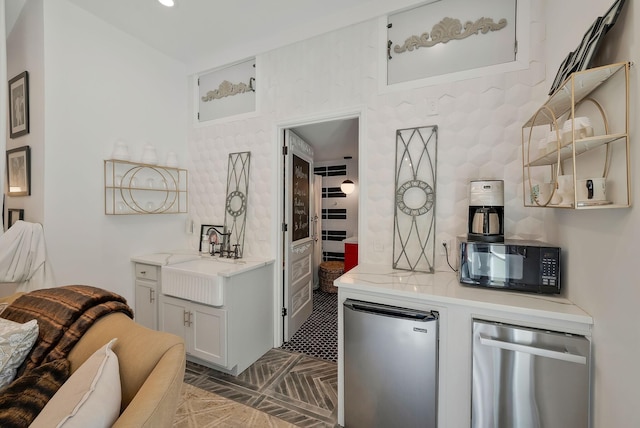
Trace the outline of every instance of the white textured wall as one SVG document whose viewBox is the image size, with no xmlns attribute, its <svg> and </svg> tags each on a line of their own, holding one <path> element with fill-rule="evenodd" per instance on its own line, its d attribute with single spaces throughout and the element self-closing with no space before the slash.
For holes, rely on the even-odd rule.
<svg viewBox="0 0 640 428">
<path fill-rule="evenodd" d="M 467 202 L 467 183 L 472 178 L 504 178 L 507 219 L 505 230 L 511 236 L 543 237 L 541 211 L 525 210 L 522 205 L 521 125 L 536 108 L 535 93 L 545 93 L 534 86 L 544 80 L 543 50 L 544 27 L 540 22 L 539 6 L 533 8 L 533 26 L 532 60 L 531 69 L 444 85 L 378 94 L 378 22 L 370 21 L 272 51 L 258 57 L 259 113 L 256 117 L 225 121 L 192 128 L 189 136 L 192 214 L 197 222 L 222 220 L 226 161 L 229 152 L 248 150 L 252 151 L 249 221 L 246 241 L 248 254 L 274 254 L 272 238 L 266 239 L 264 233 L 274 222 L 273 201 L 278 195 L 271 171 L 275 168 L 277 145 L 275 129 L 280 123 L 349 109 L 362 111 L 359 181 L 361 196 L 360 250 L 362 263 L 391 264 L 393 235 L 395 131 L 401 128 L 438 124 L 439 128 L 437 219 L 436 223 L 438 238 L 449 239 L 466 232 Z M 429 96 L 439 99 L 440 115 L 428 116 L 426 100 Z M 443 270 L 446 265 L 443 260 L 437 260 L 437 266 Z"/>
<path fill-rule="evenodd" d="M 133 272 L 130 256 L 186 247 L 185 223 L 186 215 L 105 216 L 104 211 L 104 185 L 103 160 L 110 157 L 116 139 L 123 138 L 128 142 L 132 160 L 140 160 L 143 145 L 148 142 L 156 146 L 160 159 L 164 160 L 168 151 L 177 151 L 182 165 L 186 167 L 186 113 L 187 85 L 183 66 L 141 43 L 65 0 L 47 0 L 44 4 L 45 165 L 43 171 L 37 171 L 44 179 L 45 208 L 44 225 L 48 254 L 52 264 L 57 284 L 82 283 L 103 287 L 121 294 L 133 303 Z"/>
</svg>

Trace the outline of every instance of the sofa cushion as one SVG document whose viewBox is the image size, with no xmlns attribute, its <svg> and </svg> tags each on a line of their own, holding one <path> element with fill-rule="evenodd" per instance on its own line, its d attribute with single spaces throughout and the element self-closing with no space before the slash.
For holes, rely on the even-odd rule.
<svg viewBox="0 0 640 428">
<path fill-rule="evenodd" d="M 103 427 L 111 427 L 120 414 L 121 392 L 118 358 L 111 348 L 113 344 L 117 339 L 113 339 L 97 351 L 71 375 L 49 402 L 31 425 L 32 428 L 42 428 L 55 427 L 59 428 L 86 427 L 98 428 Z"/>
<path fill-rule="evenodd" d="M 0 390 L 8 385 L 15 379 L 18 368 L 20 367 L 32 348 L 38 336 L 38 325 L 36 320 L 32 320 L 22 324 L 4 319 L 0 317 Z"/>
<path fill-rule="evenodd" d="M 70 372 L 70 362 L 64 359 L 52 361 L 25 373 L 0 392 L 0 427 L 7 428 L 17 428 L 28 427 L 38 414 L 60 387 L 68 379 Z"/>
</svg>

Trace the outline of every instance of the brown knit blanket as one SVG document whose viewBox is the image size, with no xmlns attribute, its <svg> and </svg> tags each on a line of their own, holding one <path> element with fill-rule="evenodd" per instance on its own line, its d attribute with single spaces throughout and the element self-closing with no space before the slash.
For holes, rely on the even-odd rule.
<svg viewBox="0 0 640 428">
<path fill-rule="evenodd" d="M 127 304 L 125 299 L 117 294 L 95 287 L 80 285 L 67 286 L 37 290 L 24 294 L 17 299 L 2 312 L 1 317 L 17 322 L 24 323 L 33 319 L 37 319 L 39 328 L 39 336 L 32 350 L 19 370 L 19 374 L 48 362 L 67 357 L 68 353 L 82 336 L 93 324 L 98 318 L 113 312 L 123 312 L 133 319 L 133 311 Z"/>
</svg>

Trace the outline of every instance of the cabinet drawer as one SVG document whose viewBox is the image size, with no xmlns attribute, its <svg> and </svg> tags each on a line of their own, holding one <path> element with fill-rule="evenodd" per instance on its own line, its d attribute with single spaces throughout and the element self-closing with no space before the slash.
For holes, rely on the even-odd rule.
<svg viewBox="0 0 640 428">
<path fill-rule="evenodd" d="M 136 263 L 135 266 L 135 274 L 136 278 L 152 280 L 157 281 L 158 277 L 158 269 L 156 266 L 144 264 Z"/>
</svg>

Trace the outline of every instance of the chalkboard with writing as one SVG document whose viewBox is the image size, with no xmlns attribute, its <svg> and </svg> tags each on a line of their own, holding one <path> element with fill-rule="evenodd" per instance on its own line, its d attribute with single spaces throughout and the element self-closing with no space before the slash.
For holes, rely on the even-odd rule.
<svg viewBox="0 0 640 428">
<path fill-rule="evenodd" d="M 310 236 L 309 231 L 310 227 L 309 220 L 310 201 L 309 182 L 309 163 L 293 154 L 292 183 L 292 189 L 293 193 L 292 198 L 292 241 L 296 241 Z"/>
</svg>

